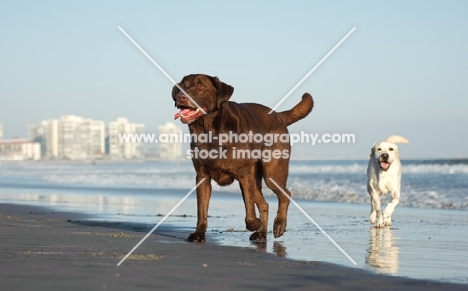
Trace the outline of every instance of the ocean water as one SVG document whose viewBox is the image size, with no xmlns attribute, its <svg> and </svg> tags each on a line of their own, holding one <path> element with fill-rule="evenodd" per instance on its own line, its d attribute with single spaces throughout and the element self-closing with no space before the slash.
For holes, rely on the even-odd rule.
<svg viewBox="0 0 468 291">
<path fill-rule="evenodd" d="M 142 162 L 122 163 L 97 161 L 97 163 L 47 162 L 15 163 L 0 163 L 0 188 L 23 188 L 72 189 L 81 188 L 112 191 L 126 190 L 130 189 L 134 192 L 149 193 L 153 190 L 178 189 L 191 189 L 195 184 L 195 172 L 190 162 Z M 402 184 L 400 205 L 421 208 L 452 209 L 468 210 L 468 159 L 463 160 L 440 160 L 402 161 Z M 291 161 L 288 187 L 295 199 L 303 199 L 315 201 L 366 204 L 370 202 L 366 189 L 366 174 L 367 160 L 359 161 Z M 220 187 L 213 182 L 213 190 L 220 192 L 239 193 L 238 182 L 226 187 Z M 264 187 L 264 196 L 275 196 L 268 188 Z"/>
<path fill-rule="evenodd" d="M 298 260 L 322 261 L 366 269 L 385 274 L 468 284 L 468 191 L 468 160 L 403 161 L 402 190 L 401 204 L 395 209 L 393 226 L 379 230 L 372 228 L 368 220 L 369 210 L 369 196 L 366 191 L 366 173 L 367 161 L 291 161 L 288 186 L 296 203 L 357 263 L 356 267 L 298 208 L 291 204 L 288 216 L 288 230 L 282 237 L 275 239 L 269 234 L 267 243 L 259 245 L 249 242 L 250 232 L 245 231 L 244 218 L 244 207 L 237 183 L 227 187 L 212 186 L 214 191 L 210 204 L 208 240 L 223 245 L 251 248 Z M 95 162 L 42 162 L 0 163 L 0 203 L 8 203 L 44 206 L 61 211 L 76 212 L 88 214 L 91 220 L 147 224 L 148 231 L 186 195 L 195 185 L 195 173 L 191 162 Z M 191 233 L 196 225 L 196 196 L 192 194 L 164 223 Z M 270 206 L 270 230 L 276 211 L 277 200 L 273 193 L 265 188 L 264 193 Z M 147 240 L 157 248 L 158 242 Z"/>
</svg>

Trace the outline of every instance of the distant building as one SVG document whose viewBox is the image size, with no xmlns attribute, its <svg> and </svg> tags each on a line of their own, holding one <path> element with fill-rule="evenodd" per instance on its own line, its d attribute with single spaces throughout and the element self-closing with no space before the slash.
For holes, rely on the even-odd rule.
<svg viewBox="0 0 468 291">
<path fill-rule="evenodd" d="M 180 159 L 182 156 L 182 141 L 174 137 L 180 136 L 181 131 L 179 127 L 178 127 L 173 123 L 169 122 L 164 125 L 159 127 L 160 140 L 162 135 L 169 136 L 167 137 L 173 136 L 172 141 L 169 138 L 168 142 L 159 142 L 159 146 L 160 158 L 164 160 L 169 160 Z"/>
<path fill-rule="evenodd" d="M 3 122 L 0 122 L 0 142 L 3 138 Z"/>
<path fill-rule="evenodd" d="M 28 127 L 28 138 L 32 141 L 37 142 L 41 144 L 41 155 L 43 158 L 54 159 L 58 159 L 58 120 L 45 120 L 38 124 L 30 125 Z"/>
<path fill-rule="evenodd" d="M 16 161 L 33 160 L 37 160 L 41 159 L 41 147 L 39 143 L 26 140 L 16 139 L 11 140 L 6 140 L 0 141 L 0 160 Z"/>
<path fill-rule="evenodd" d="M 144 133 L 144 125 L 136 123 L 131 123 L 125 118 L 118 118 L 117 120 L 109 123 L 107 131 L 106 145 L 107 151 L 106 151 L 111 159 L 140 159 L 144 158 L 143 145 L 141 142 L 127 140 L 129 141 L 126 142 L 120 139 L 125 135 L 139 135 Z"/>
<path fill-rule="evenodd" d="M 84 159 L 102 157 L 105 153 L 105 146 L 104 142 L 105 138 L 105 129 L 104 122 L 84 118 L 71 115 L 67 116 L 62 116 L 58 123 L 58 157 L 62 159 L 80 160 Z"/>
<path fill-rule="evenodd" d="M 34 125 L 29 125 L 28 130 L 30 139 L 39 143 L 42 145 L 42 153 L 45 158 L 52 159 L 61 159 L 78 160 L 98 158 L 103 157 L 105 153 L 105 129 L 104 122 L 71 115 L 66 115 L 57 120 L 46 120 Z"/>
</svg>

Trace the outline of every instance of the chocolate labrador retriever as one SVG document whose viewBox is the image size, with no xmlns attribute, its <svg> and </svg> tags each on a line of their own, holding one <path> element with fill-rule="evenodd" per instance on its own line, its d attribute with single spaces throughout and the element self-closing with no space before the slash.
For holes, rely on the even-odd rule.
<svg viewBox="0 0 468 291">
<path fill-rule="evenodd" d="M 307 116 L 313 108 L 313 100 L 311 94 L 305 93 L 299 103 L 288 111 L 269 113 L 270 109 L 263 105 L 251 103 L 236 103 L 229 100 L 235 88 L 222 82 L 216 77 L 200 74 L 193 74 L 184 77 L 180 83 L 172 89 L 172 97 L 179 111 L 174 118 L 180 118 L 183 123 L 188 124 L 192 136 L 191 147 L 192 162 L 196 171 L 196 184 L 203 180 L 197 189 L 197 224 L 195 232 L 188 237 L 189 242 L 204 242 L 206 229 L 212 179 L 222 186 L 231 184 L 235 179 L 239 182 L 244 201 L 246 214 L 245 221 L 247 229 L 254 232 L 249 239 L 259 242 L 266 241 L 268 217 L 268 205 L 262 194 L 262 180 L 278 197 L 278 211 L 274 223 L 274 238 L 279 237 L 286 231 L 287 213 L 290 201 L 283 193 L 291 194 L 286 188 L 291 147 L 289 142 L 287 126 Z M 256 216 L 255 205 L 258 209 L 260 218 Z M 207 141 L 207 136 L 213 137 Z"/>
</svg>

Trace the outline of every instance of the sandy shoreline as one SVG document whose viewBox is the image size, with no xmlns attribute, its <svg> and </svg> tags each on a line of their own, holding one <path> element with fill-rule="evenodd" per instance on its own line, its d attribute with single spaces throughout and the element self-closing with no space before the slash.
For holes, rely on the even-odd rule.
<svg viewBox="0 0 468 291">
<path fill-rule="evenodd" d="M 198 244 L 185 243 L 186 231 L 162 226 L 139 247 L 120 267 L 116 264 L 148 233 L 148 226 L 122 223 L 84 221 L 81 214 L 53 212 L 45 208 L 4 204 L 0 204 L 0 217 L 1 247 L 0 273 L 2 289 L 8 290 L 182 290 L 190 288 L 196 290 L 311 290 L 402 290 L 467 290 L 467 285 L 443 283 L 379 275 L 355 268 L 348 268 L 326 263 L 295 261 L 279 257 L 250 248 L 239 248 L 216 245 L 212 243 Z"/>
</svg>

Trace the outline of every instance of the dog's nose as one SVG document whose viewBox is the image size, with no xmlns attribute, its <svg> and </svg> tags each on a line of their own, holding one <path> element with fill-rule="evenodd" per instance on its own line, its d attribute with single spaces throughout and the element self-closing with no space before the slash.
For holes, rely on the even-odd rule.
<svg viewBox="0 0 468 291">
<path fill-rule="evenodd" d="M 178 93 L 176 97 L 179 102 L 182 102 L 187 100 L 187 96 L 182 92 Z"/>
<path fill-rule="evenodd" d="M 384 160 L 388 160 L 389 156 L 387 153 L 382 154 L 381 156 Z"/>
</svg>

